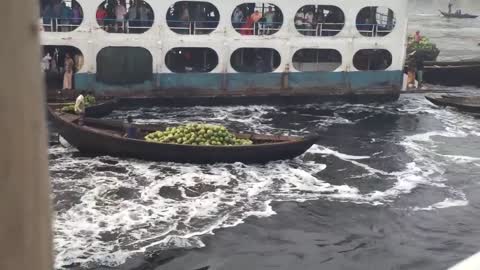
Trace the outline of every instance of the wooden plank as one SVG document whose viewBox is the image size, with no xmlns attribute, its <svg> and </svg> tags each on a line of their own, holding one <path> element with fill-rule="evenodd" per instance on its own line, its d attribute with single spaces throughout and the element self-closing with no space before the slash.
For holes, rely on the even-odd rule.
<svg viewBox="0 0 480 270">
<path fill-rule="evenodd" d="M 38 13 L 38 0 L 3 0 L 0 12 L 0 24 L 3 28 L 0 46 L 0 82 L 0 123 L 2 124 L 0 146 L 0 269 L 4 270 L 25 269 L 48 270 L 53 269 L 52 262 L 50 188 L 48 175 L 46 123 L 45 118 L 45 109 L 40 70 L 40 48 L 38 38 Z"/>
</svg>

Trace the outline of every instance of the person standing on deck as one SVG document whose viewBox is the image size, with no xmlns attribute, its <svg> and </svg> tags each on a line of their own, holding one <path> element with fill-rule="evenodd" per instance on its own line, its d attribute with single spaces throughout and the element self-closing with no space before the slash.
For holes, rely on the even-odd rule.
<svg viewBox="0 0 480 270">
<path fill-rule="evenodd" d="M 115 25 L 115 32 L 119 32 L 121 28 L 122 33 L 123 32 L 125 31 L 124 25 L 125 21 L 125 17 L 127 13 L 126 7 L 119 1 L 117 1 L 117 3 L 114 9 L 116 22 Z"/>
<path fill-rule="evenodd" d="M 265 18 L 265 29 L 266 27 L 265 34 L 269 35 L 273 28 L 274 30 L 275 28 L 275 21 L 274 23 L 275 17 L 275 13 L 272 6 L 269 6 L 267 11 L 264 16 Z"/>
<path fill-rule="evenodd" d="M 77 2 L 73 2 L 72 15 L 72 24 L 76 26 L 80 25 L 82 21 L 83 16 L 82 11 L 80 6 Z"/>
<path fill-rule="evenodd" d="M 423 82 L 424 64 L 424 56 L 422 51 L 418 51 L 415 55 L 416 76 L 416 79 L 418 83 L 417 89 L 423 89 Z"/>
<path fill-rule="evenodd" d="M 140 2 L 138 10 L 139 15 L 140 23 L 141 26 L 145 27 L 150 25 L 151 27 L 152 22 L 151 22 L 149 17 L 150 15 L 150 9 L 148 8 L 146 3 L 142 1 L 143 2 Z"/>
<path fill-rule="evenodd" d="M 106 11 L 104 6 L 102 4 L 98 9 L 96 13 L 96 17 L 97 21 L 102 29 L 105 24 L 105 20 L 107 17 L 107 11 Z"/>
<path fill-rule="evenodd" d="M 243 20 L 244 20 L 244 15 L 242 9 L 238 7 L 236 7 L 233 14 L 232 19 L 233 24 L 235 29 L 241 28 Z"/>
<path fill-rule="evenodd" d="M 448 14 L 451 14 L 452 13 L 453 1 L 454 0 L 449 0 L 448 7 Z"/>
<path fill-rule="evenodd" d="M 68 52 L 65 57 L 65 61 L 64 66 L 65 70 L 63 84 L 63 89 L 66 90 L 71 90 L 72 88 L 73 69 L 75 64 L 72 58 Z"/>
<path fill-rule="evenodd" d="M 51 58 L 50 53 L 48 53 L 42 58 L 41 62 L 42 70 L 43 72 L 47 72 L 50 71 L 50 61 L 52 60 L 52 56 Z"/>
<path fill-rule="evenodd" d="M 86 92 L 84 91 L 82 91 L 78 97 L 77 97 L 74 108 L 75 113 L 80 116 L 79 120 L 79 124 L 83 126 L 83 122 L 85 114 L 85 98 Z"/>
<path fill-rule="evenodd" d="M 415 42 L 419 43 L 420 42 L 422 38 L 420 34 L 420 31 L 417 30 L 414 36 L 414 38 Z"/>
<path fill-rule="evenodd" d="M 407 62 L 408 77 L 407 82 L 407 90 L 410 90 L 415 88 L 416 70 L 416 61 L 415 57 L 416 51 L 415 51 L 408 55 Z"/>
</svg>

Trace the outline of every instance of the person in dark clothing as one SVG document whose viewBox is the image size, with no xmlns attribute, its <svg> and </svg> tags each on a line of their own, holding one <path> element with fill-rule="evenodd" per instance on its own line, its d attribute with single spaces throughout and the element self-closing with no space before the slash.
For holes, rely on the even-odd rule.
<svg viewBox="0 0 480 270">
<path fill-rule="evenodd" d="M 417 51 L 417 53 L 415 55 L 416 76 L 416 77 L 418 84 L 417 88 L 420 89 L 423 87 L 423 79 L 424 67 L 424 63 L 425 59 L 424 54 L 422 51 Z"/>
<path fill-rule="evenodd" d="M 131 139 L 137 139 L 138 135 L 138 128 L 133 125 L 133 117 L 129 115 L 127 118 L 127 123 L 124 124 L 125 133 L 124 137 Z"/>
</svg>

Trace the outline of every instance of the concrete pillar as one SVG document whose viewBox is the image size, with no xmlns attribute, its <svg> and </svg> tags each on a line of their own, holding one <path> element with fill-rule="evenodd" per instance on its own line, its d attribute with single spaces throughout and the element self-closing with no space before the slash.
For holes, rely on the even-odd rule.
<svg viewBox="0 0 480 270">
<path fill-rule="evenodd" d="M 48 175 L 46 126 L 45 117 L 44 89 L 41 78 L 40 63 L 40 48 L 38 40 L 39 22 L 39 15 L 38 0 L 3 0 L 0 12 L 0 24 L 3 28 L 0 46 L 0 111 L 1 132 L 0 139 L 0 269 L 5 270 L 30 269 L 43 270 L 49 270 L 53 269 L 52 262 L 50 191 L 50 187 Z"/>
</svg>

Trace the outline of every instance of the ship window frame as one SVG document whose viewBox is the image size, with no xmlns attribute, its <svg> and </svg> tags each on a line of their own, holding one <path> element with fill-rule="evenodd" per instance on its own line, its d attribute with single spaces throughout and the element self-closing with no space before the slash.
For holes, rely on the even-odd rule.
<svg viewBox="0 0 480 270">
<path fill-rule="evenodd" d="M 341 7 L 334 5 L 308 4 L 299 8 L 295 14 L 293 23 L 297 32 L 304 36 L 309 37 L 319 37 L 336 36 L 344 30 L 346 22 L 346 18 L 345 13 Z M 299 29 L 298 25 L 310 25 L 304 21 L 307 19 L 304 11 L 302 10 L 313 7 L 315 11 L 312 15 L 314 17 L 311 17 L 312 22 L 316 21 L 316 27 L 313 27 L 309 30 L 307 26 L 305 29 Z M 323 14 L 324 20 L 328 19 L 329 14 L 334 14 L 334 10 L 340 11 L 342 22 L 326 22 L 318 23 L 318 17 Z M 323 13 L 319 13 L 320 8 L 323 8 Z M 298 16 L 302 11 L 303 15 Z M 328 11 L 327 15 L 324 11 Z M 337 29 L 338 25 L 341 27 Z"/>
<path fill-rule="evenodd" d="M 353 56 L 352 62 L 355 69 L 359 71 L 383 71 L 387 70 L 392 66 L 393 62 L 393 55 L 388 49 L 380 48 L 381 49 L 373 48 L 365 48 L 367 49 L 363 49 L 357 50 Z M 366 69 L 362 68 L 358 68 L 360 67 L 356 64 L 357 55 L 362 52 L 364 52 L 365 51 L 371 51 L 375 52 L 379 51 L 382 52 L 386 52 L 388 53 L 387 58 L 387 64 L 389 61 L 389 65 L 388 63 L 385 68 L 376 68 L 372 69 L 371 67 L 372 65 L 370 61 L 370 56 L 368 59 L 368 66 Z M 378 60 L 378 63 L 375 63 L 375 66 L 380 66 L 385 63 L 380 63 Z"/>
<path fill-rule="evenodd" d="M 73 32 L 80 28 L 85 22 L 85 11 L 81 4 L 79 0 L 65 0 L 62 2 L 66 2 L 67 8 L 70 3 L 71 12 L 73 17 L 73 5 L 77 4 L 80 9 L 81 17 L 81 21 L 78 23 L 70 23 L 58 22 L 64 20 L 69 20 L 80 19 L 78 18 L 71 18 L 67 19 L 60 17 L 59 18 L 51 17 L 47 17 L 46 19 L 44 14 L 47 6 L 43 7 L 45 1 L 49 7 L 49 0 L 40 1 L 40 27 L 41 31 L 46 32 L 50 32 L 69 33 Z M 58 29 L 64 29 L 69 27 L 73 29 L 65 31 Z M 53 7 L 51 7 L 52 11 L 52 16 L 53 16 Z"/>
<path fill-rule="evenodd" d="M 281 31 L 284 26 L 285 22 L 285 15 L 280 5 L 274 3 L 268 2 L 247 2 L 238 4 L 233 10 L 230 16 L 230 25 L 236 33 L 242 36 L 271 36 L 276 34 Z M 274 14 L 274 16 L 281 16 L 281 23 L 279 22 L 273 21 L 270 23 L 263 22 L 259 23 L 260 20 L 262 20 L 266 13 L 266 10 L 269 10 L 272 5 L 275 10 L 273 12 L 278 8 L 279 14 Z M 245 15 L 247 8 L 249 13 L 251 8 L 254 4 L 253 11 L 249 16 L 251 18 L 253 14 L 257 11 L 262 10 L 262 17 L 258 22 L 254 22 L 252 26 L 247 25 L 247 23 L 251 23 L 251 21 L 245 20 Z M 235 15 L 237 10 L 241 11 L 243 20 L 239 21 L 234 18 L 238 17 Z M 267 30 L 263 30 L 266 24 L 268 24 L 275 26 L 271 28 L 267 28 Z M 261 7 L 257 6 L 258 3 Z M 275 27 L 277 23 L 278 27 Z"/>
<path fill-rule="evenodd" d="M 125 85 L 142 84 L 153 79 L 153 55 L 147 48 L 136 46 L 107 46 L 99 50 L 96 56 L 96 81 L 111 85 Z M 100 61 L 101 53 L 106 50 L 110 50 L 111 49 L 118 50 L 111 53 L 109 57 L 115 56 L 117 62 L 113 61 L 110 68 L 106 68 Z M 129 67 L 128 70 L 124 69 L 116 73 L 106 73 L 109 71 L 115 69 L 111 67 L 122 67 L 119 60 L 127 61 L 132 59 L 134 63 L 128 63 L 134 67 Z M 132 50 L 137 49 L 146 53 L 145 55 L 147 59 L 140 59 L 140 55 L 134 56 L 126 56 L 131 53 L 127 51 L 124 55 L 118 52 L 123 49 L 128 49 Z M 143 74 L 138 78 L 129 80 L 134 73 Z M 146 60 L 147 64 L 138 62 L 136 61 Z"/>
<path fill-rule="evenodd" d="M 136 23 L 132 27 L 130 21 L 128 18 L 130 14 L 128 14 L 130 7 L 128 2 L 125 3 L 127 6 L 125 7 L 127 12 L 124 17 L 124 20 L 119 28 L 123 30 L 119 32 L 118 27 L 118 21 L 114 18 L 105 18 L 101 24 L 98 18 L 99 9 L 103 6 L 105 9 L 109 0 L 102 0 L 96 9 L 95 20 L 98 28 L 103 30 L 105 33 L 114 34 L 133 34 L 138 35 L 143 34 L 149 31 L 154 27 L 156 16 L 155 11 L 149 1 L 145 0 L 137 0 L 147 5 L 149 12 L 147 15 L 150 18 L 148 20 L 144 20 L 138 19 L 132 21 Z M 107 20 L 111 22 L 108 24 L 104 23 Z M 144 21 L 148 24 L 143 25 Z M 141 16 L 137 14 L 136 17 Z"/>
<path fill-rule="evenodd" d="M 387 6 L 366 6 L 360 9 L 356 16 L 355 23 L 355 27 L 360 35 L 364 37 L 384 37 L 390 35 L 397 27 L 397 21 L 395 11 L 391 8 Z M 387 14 L 379 13 L 375 9 L 375 23 L 369 23 L 369 21 L 364 23 L 360 23 L 362 12 L 367 13 L 369 8 L 371 9 L 374 8 L 383 8 L 387 9 Z M 365 18 L 368 14 L 363 15 L 365 20 L 373 20 L 373 18 Z M 390 11 L 392 16 L 390 19 Z M 359 28 L 360 25 L 363 28 Z"/>
<path fill-rule="evenodd" d="M 333 72 L 339 69 L 343 64 L 343 56 L 339 50 L 331 48 L 301 48 L 297 50 L 296 50 L 292 56 L 292 65 L 294 69 L 295 70 L 299 72 Z M 295 57 L 304 50 L 317 51 L 317 60 L 320 58 L 319 51 L 324 51 L 330 53 L 334 52 L 340 57 L 339 61 L 332 62 L 324 61 L 318 62 L 320 61 L 312 62 L 295 62 Z M 338 63 L 335 68 L 330 68 L 323 70 L 322 69 L 310 70 L 301 69 L 296 63 L 310 63 L 315 64 L 319 66 L 323 63 L 323 64 L 332 63 Z"/>
<path fill-rule="evenodd" d="M 197 1 L 179 0 L 181 1 L 176 1 L 171 5 L 168 8 L 166 12 L 166 18 L 165 22 L 170 31 L 176 34 L 181 35 L 209 35 L 213 33 L 218 30 L 220 25 L 221 19 L 221 14 L 219 8 L 215 4 L 208 1 Z M 185 4 L 203 4 L 209 5 L 214 8 L 208 13 L 205 13 L 205 20 L 203 21 L 190 20 L 187 22 L 183 20 L 169 20 L 169 17 L 174 17 L 173 13 L 176 5 Z M 201 25 L 197 28 L 197 23 L 207 24 L 211 23 L 216 25 L 214 27 L 210 27 Z M 208 21 L 208 14 L 213 14 L 216 19 L 212 21 Z M 190 9 L 188 15 L 191 19 Z M 207 6 L 202 7 L 207 9 Z M 182 16 L 181 14 L 176 16 Z"/>
<path fill-rule="evenodd" d="M 220 63 L 220 58 L 218 53 L 215 49 L 208 47 L 171 47 L 165 55 L 165 66 L 170 72 L 180 74 L 204 74 L 213 72 L 219 65 Z M 190 49 L 196 49 L 200 50 L 202 49 L 206 49 L 206 51 L 210 50 L 209 51 L 214 53 L 216 58 L 217 59 L 212 62 L 215 62 L 214 66 L 206 71 L 194 71 L 194 66 L 191 66 L 192 70 L 193 71 L 188 71 L 186 65 L 184 66 L 185 70 L 184 72 L 175 71 L 175 69 L 172 69 L 170 65 L 169 66 L 169 62 L 168 58 L 172 52 L 172 51 L 177 50 L 186 50 Z M 206 61 L 207 56 L 205 55 L 204 62 L 205 66 L 207 63 L 207 59 Z M 194 62 L 194 60 L 192 60 L 192 65 Z M 182 52 L 178 53 L 182 55 Z M 194 58 L 193 54 L 191 57 Z M 176 62 L 178 61 L 173 61 Z"/>
<path fill-rule="evenodd" d="M 230 56 L 230 65 L 233 70 L 238 73 L 251 73 L 260 74 L 273 73 L 280 67 L 282 60 L 281 54 L 280 53 L 277 49 L 268 47 L 240 47 L 236 49 L 235 49 Z M 243 49 L 258 50 L 272 50 L 272 54 L 273 53 L 277 55 L 272 55 L 272 58 L 270 60 L 272 64 L 271 70 L 269 71 L 261 70 L 261 66 L 257 66 L 258 62 L 252 63 L 253 65 L 248 66 L 244 69 L 237 69 L 237 66 L 233 64 L 234 62 L 234 58 L 236 55 L 237 51 L 241 50 L 245 50 Z M 253 59 L 253 57 L 246 57 L 244 56 L 241 61 L 243 62 L 246 59 Z M 258 59 L 258 55 L 255 55 L 255 60 Z M 276 65 L 275 61 L 279 63 Z M 252 70 L 255 69 L 255 71 Z"/>
<path fill-rule="evenodd" d="M 74 61 L 73 72 L 73 77 L 81 71 L 85 66 L 85 55 L 81 49 L 78 46 L 64 45 L 47 44 L 41 46 L 42 54 L 42 59 L 41 63 L 42 71 L 44 76 L 45 86 L 49 89 L 62 89 L 64 80 L 64 70 L 65 57 L 68 52 Z M 50 58 L 48 62 L 48 70 L 44 64 L 43 59 L 48 60 L 47 53 L 49 54 Z M 55 60 L 55 64 L 56 70 L 52 70 L 52 61 Z M 75 90 L 75 80 L 73 80 L 73 87 Z M 81 61 L 80 67 L 78 66 Z M 80 57 L 76 56 L 80 55 Z"/>
</svg>

